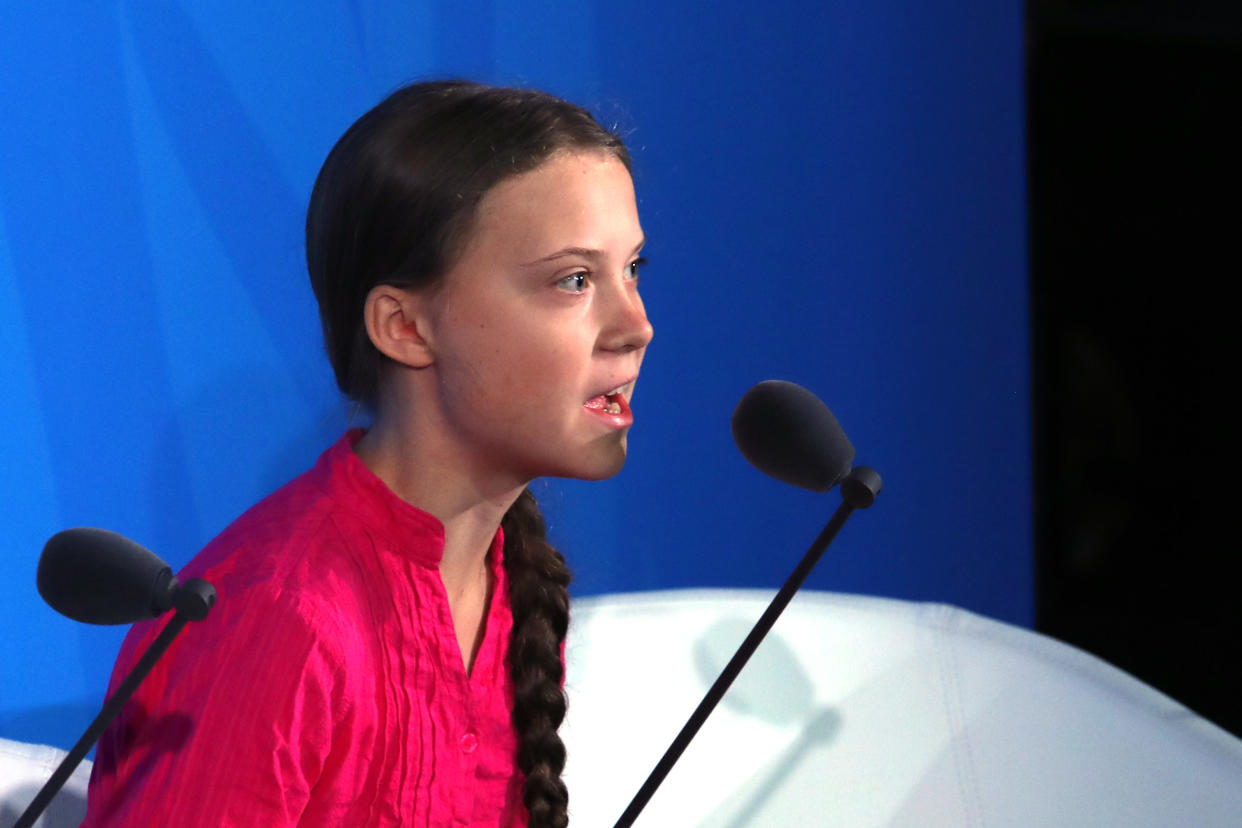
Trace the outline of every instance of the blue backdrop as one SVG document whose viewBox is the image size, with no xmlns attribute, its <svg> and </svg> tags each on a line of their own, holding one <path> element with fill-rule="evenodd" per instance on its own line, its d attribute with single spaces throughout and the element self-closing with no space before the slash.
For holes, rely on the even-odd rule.
<svg viewBox="0 0 1242 828">
<path fill-rule="evenodd" d="M 323 358 L 301 255 L 302 215 L 315 172 L 333 141 L 354 118 L 401 82 L 449 75 L 544 88 L 584 104 L 623 131 L 634 153 L 640 210 L 650 242 L 643 290 L 656 332 L 636 397 L 630 464 L 606 483 L 538 482 L 536 490 L 577 575 L 576 594 L 694 586 L 778 586 L 839 500 L 787 488 L 754 472 L 733 449 L 727 422 L 738 397 L 754 382 L 775 376 L 808 385 L 832 406 L 865 462 L 882 471 L 888 488 L 874 509 L 857 515 L 809 582 L 811 587 L 949 602 L 1017 624 L 1032 621 L 1031 505 L 1025 240 L 1021 4 L 1016 0 L 948 0 L 935 4 L 815 2 L 582 2 L 304 0 L 266 3 L 91 2 L 8 5 L 0 13 L 0 81 L 7 110 L 0 122 L 0 495 L 2 504 L 0 736 L 69 746 L 94 713 L 123 630 L 77 626 L 44 606 L 33 589 L 36 560 L 46 536 L 71 525 L 99 525 L 128 534 L 178 566 L 248 505 L 311 463 L 351 420 Z"/>
</svg>

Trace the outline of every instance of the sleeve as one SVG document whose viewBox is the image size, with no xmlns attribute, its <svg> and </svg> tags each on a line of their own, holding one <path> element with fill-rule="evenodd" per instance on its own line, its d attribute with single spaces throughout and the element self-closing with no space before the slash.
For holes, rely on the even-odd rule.
<svg viewBox="0 0 1242 828">
<path fill-rule="evenodd" d="M 218 616 L 187 626 L 101 739 L 89 789 L 88 814 L 83 826 L 203 826 L 266 826 L 272 828 L 296 825 L 328 757 L 334 729 L 342 719 L 342 669 L 321 621 L 291 598 L 278 594 L 265 598 L 250 593 Z M 112 680 L 113 690 L 159 631 L 153 623 L 133 630 L 123 647 Z M 212 615 L 228 606 L 221 600 Z"/>
</svg>

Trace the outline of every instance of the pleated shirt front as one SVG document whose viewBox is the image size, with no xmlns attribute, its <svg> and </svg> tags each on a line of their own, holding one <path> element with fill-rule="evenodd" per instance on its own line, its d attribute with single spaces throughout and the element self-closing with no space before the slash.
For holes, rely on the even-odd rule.
<svg viewBox="0 0 1242 828">
<path fill-rule="evenodd" d="M 349 432 L 309 470 L 252 508 L 206 547 L 178 577 L 203 577 L 215 586 L 219 600 L 205 621 L 189 625 L 100 741 L 90 787 L 87 826 L 468 826 L 525 825 L 507 659 L 512 620 L 499 531 L 489 553 L 495 582 L 473 671 L 467 676 L 439 570 L 445 535 L 440 521 L 397 497 L 358 459 L 352 447 L 362 432 Z M 165 621 L 135 625 L 121 649 L 110 690 L 115 688 Z"/>
</svg>

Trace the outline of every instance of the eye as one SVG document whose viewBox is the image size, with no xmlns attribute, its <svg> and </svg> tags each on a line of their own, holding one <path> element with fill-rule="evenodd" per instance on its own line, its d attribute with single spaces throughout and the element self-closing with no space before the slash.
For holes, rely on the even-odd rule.
<svg viewBox="0 0 1242 828">
<path fill-rule="evenodd" d="M 556 284 L 559 288 L 574 293 L 580 293 L 584 292 L 588 285 L 588 274 L 585 272 L 578 272 L 569 275 L 558 280 Z"/>
<path fill-rule="evenodd" d="M 639 257 L 629 264 L 626 271 L 626 276 L 633 281 L 638 281 L 640 270 L 647 265 L 648 259 L 644 257 Z"/>
</svg>

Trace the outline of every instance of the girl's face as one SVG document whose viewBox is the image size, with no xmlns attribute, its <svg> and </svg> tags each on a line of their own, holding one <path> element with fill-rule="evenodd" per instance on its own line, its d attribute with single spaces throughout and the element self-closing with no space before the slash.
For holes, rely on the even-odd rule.
<svg viewBox="0 0 1242 828">
<path fill-rule="evenodd" d="M 428 303 L 428 335 L 445 440 L 466 466 L 521 483 L 544 474 L 597 480 L 618 473 L 626 456 L 626 434 L 633 420 L 629 402 L 652 330 L 638 292 L 639 253 L 644 243 L 631 178 L 624 165 L 609 153 L 589 151 L 559 153 L 532 171 L 503 181 L 482 198 L 466 248 Z"/>
</svg>

